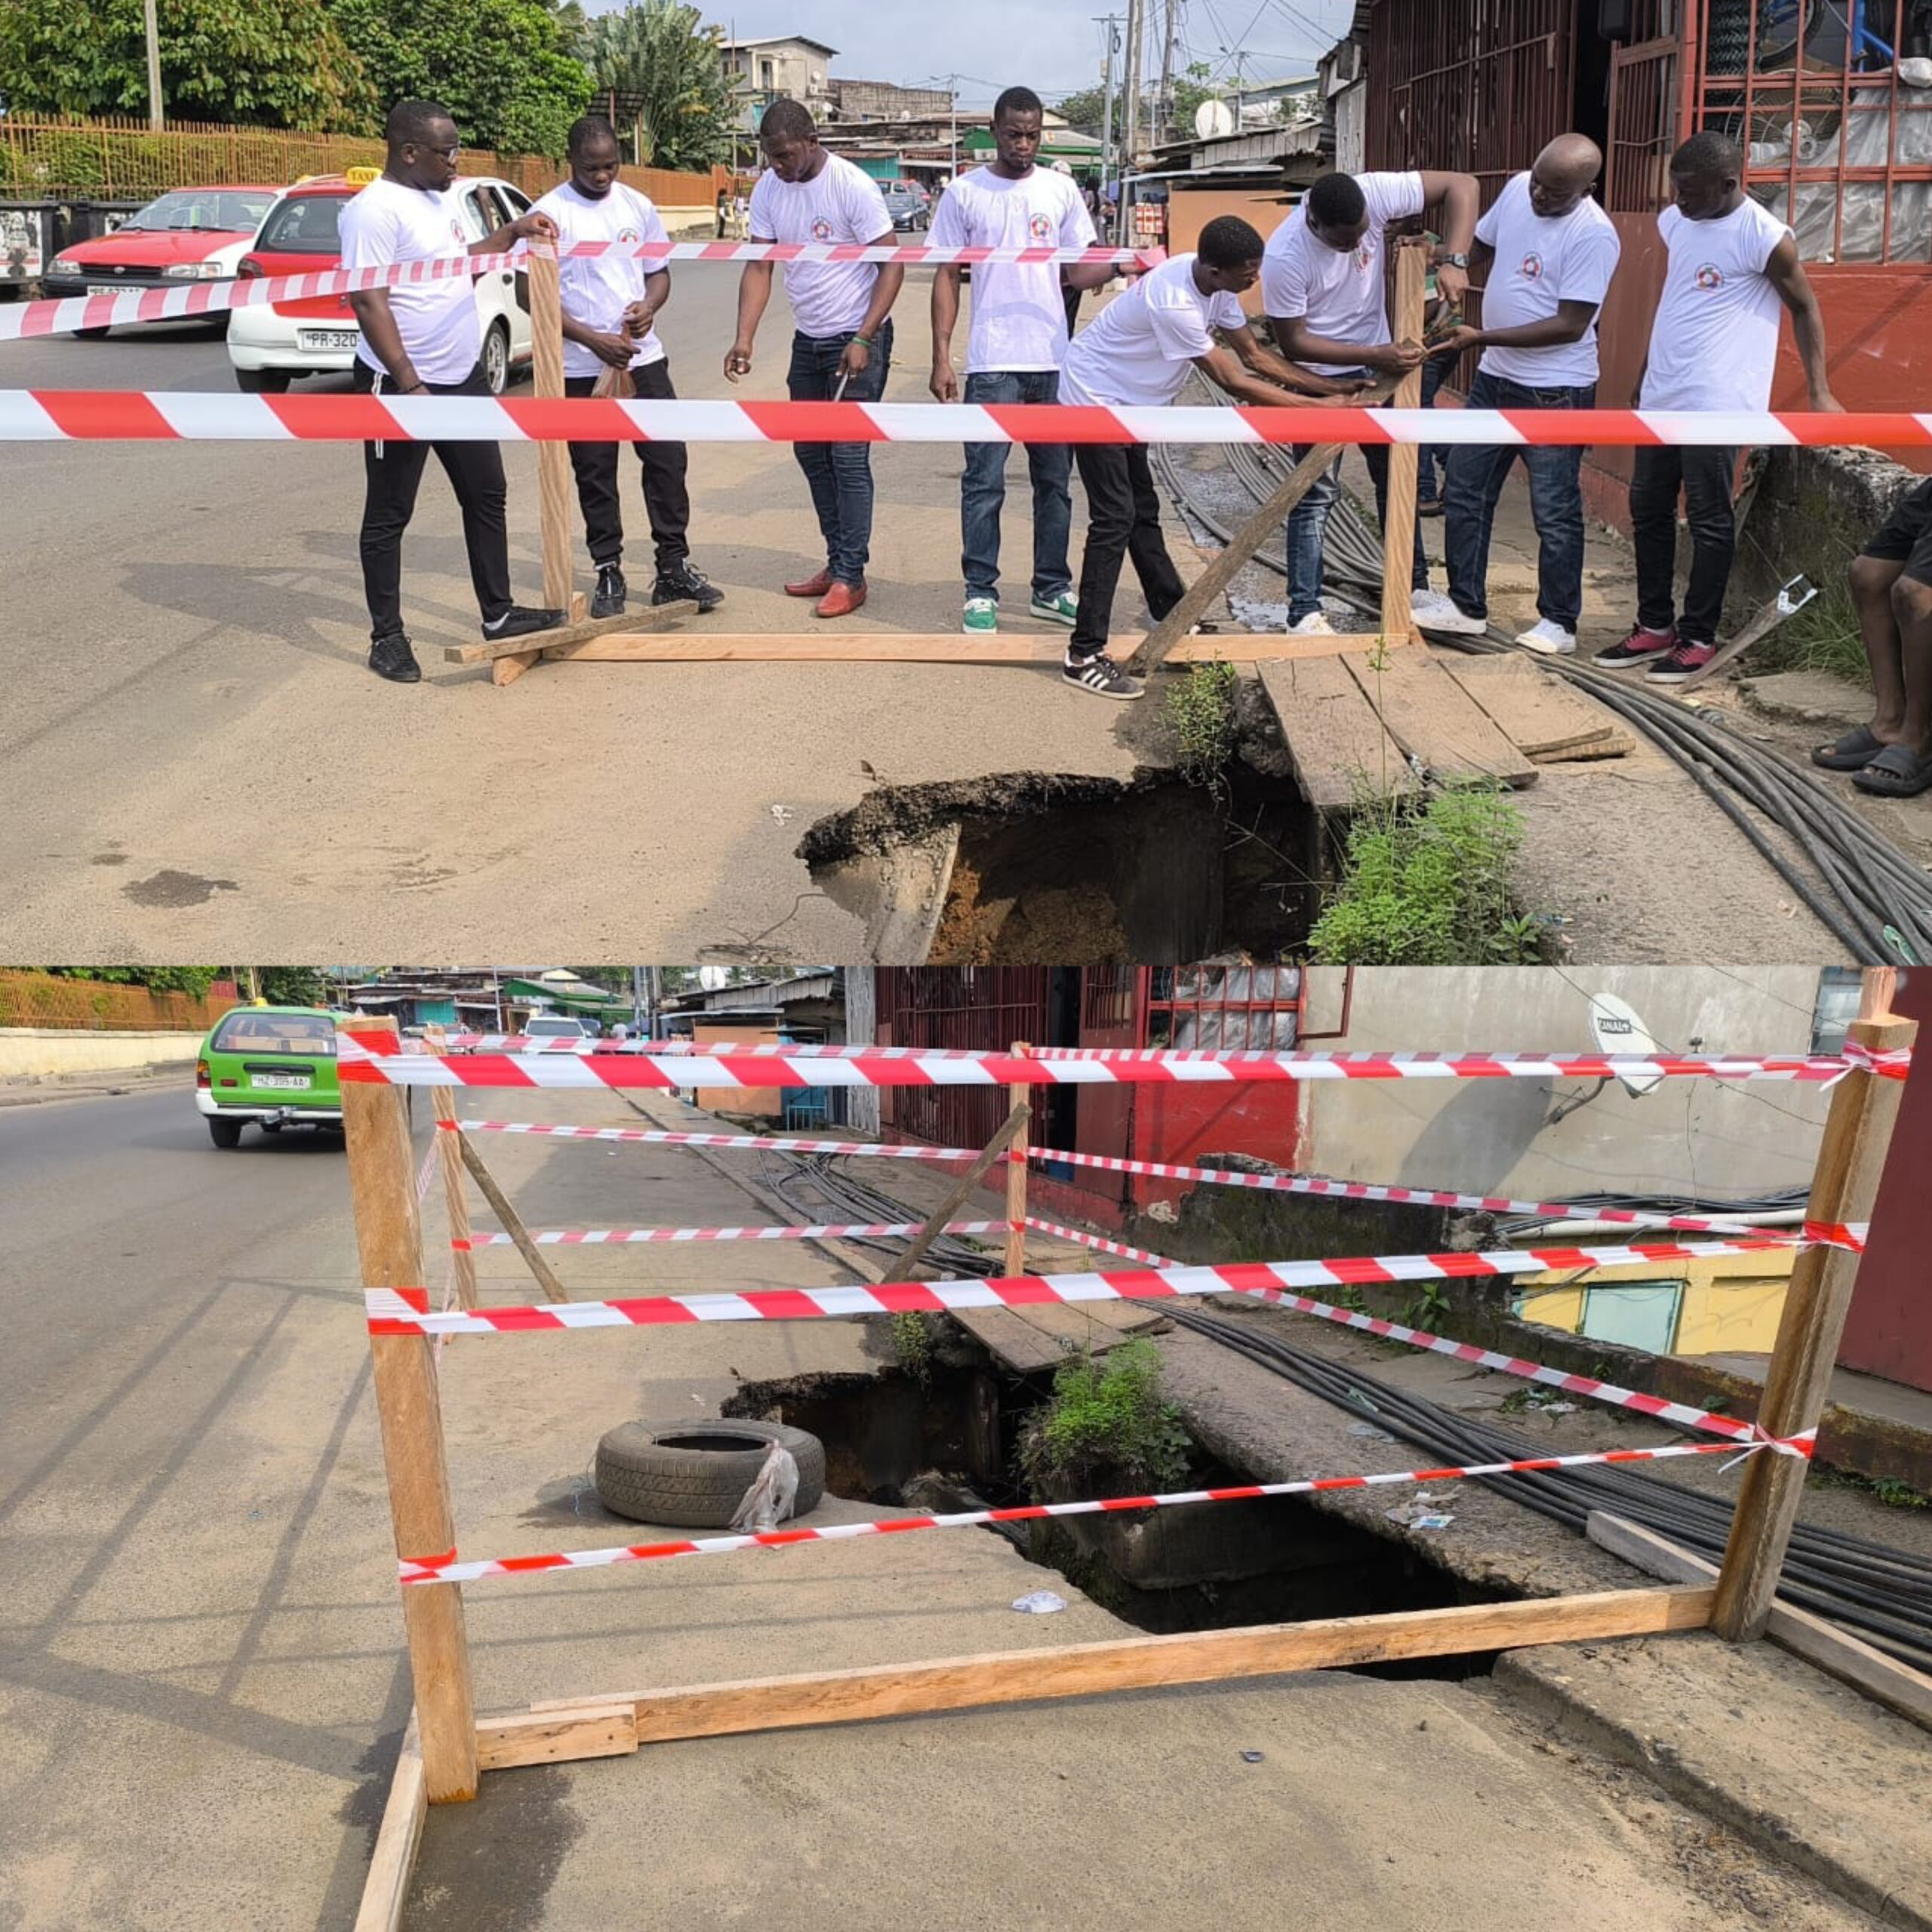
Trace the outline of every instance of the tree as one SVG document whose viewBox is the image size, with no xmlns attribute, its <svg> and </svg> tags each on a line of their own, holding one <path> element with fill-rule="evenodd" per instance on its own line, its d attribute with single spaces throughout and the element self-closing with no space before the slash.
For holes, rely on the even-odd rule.
<svg viewBox="0 0 1932 1932">
<path fill-rule="evenodd" d="M 570 123 L 583 112 L 590 95 L 589 74 L 572 51 L 583 17 L 575 7 L 560 7 L 547 0 L 325 0 L 328 12 L 368 77 L 380 112 L 399 99 L 432 98 L 448 106 L 466 143 L 506 153 L 561 156 Z"/>
<path fill-rule="evenodd" d="M 259 969 L 259 984 L 262 998 L 272 1005 L 321 1007 L 331 1004 L 332 991 L 327 976 L 319 968 L 302 966 L 263 967 Z"/>
<path fill-rule="evenodd" d="M 1097 137 L 1103 133 L 1105 115 L 1105 96 L 1103 89 L 1096 85 L 1065 95 L 1057 104 L 1055 109 L 1075 130 Z"/>
<path fill-rule="evenodd" d="M 171 116 L 234 124 L 354 131 L 370 125 L 374 100 L 361 65 L 331 20 L 325 0 L 160 0 L 157 10 L 163 101 Z M 0 0 L 0 66 L 9 109 L 14 113 L 94 115 L 145 114 L 149 105 L 143 0 Z"/>
<path fill-rule="evenodd" d="M 580 45 L 597 91 L 616 95 L 620 135 L 636 134 L 638 163 L 699 172 L 730 158 L 735 109 L 733 83 L 724 72 L 720 50 L 721 29 L 702 26 L 697 8 L 674 0 L 638 0 L 638 3 L 592 20 Z"/>
<path fill-rule="evenodd" d="M 181 993 L 192 999 L 202 998 L 221 971 L 216 966 L 51 966 L 42 969 L 52 977 L 106 984 L 139 986 L 154 993 Z"/>
</svg>

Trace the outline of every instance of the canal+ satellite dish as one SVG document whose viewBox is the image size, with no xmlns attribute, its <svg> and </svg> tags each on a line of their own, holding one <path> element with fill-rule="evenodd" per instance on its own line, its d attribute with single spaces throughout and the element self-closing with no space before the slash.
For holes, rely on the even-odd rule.
<svg viewBox="0 0 1932 1932">
<path fill-rule="evenodd" d="M 1612 994 L 1598 992 L 1589 1001 L 1589 1020 L 1597 1050 L 1606 1055 L 1646 1057 L 1658 1052 L 1657 1044 L 1633 1009 L 1625 1001 Z M 1660 1073 L 1625 1073 L 1617 1076 L 1626 1090 L 1634 1097 L 1647 1094 L 1662 1082 Z"/>
<path fill-rule="evenodd" d="M 1221 138 L 1234 134 L 1236 128 L 1235 115 L 1226 103 L 1217 98 L 1204 100 L 1197 108 L 1193 121 L 1197 137 L 1204 140 Z"/>
</svg>

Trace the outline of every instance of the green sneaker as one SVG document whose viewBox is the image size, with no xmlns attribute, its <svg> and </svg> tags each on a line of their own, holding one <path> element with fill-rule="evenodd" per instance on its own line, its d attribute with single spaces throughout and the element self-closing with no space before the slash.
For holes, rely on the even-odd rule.
<svg viewBox="0 0 1932 1932">
<path fill-rule="evenodd" d="M 998 605 L 995 598 L 982 596 L 973 596 L 967 598 L 963 607 L 962 632 L 970 635 L 995 633 L 998 629 Z"/>
<path fill-rule="evenodd" d="M 1070 629 L 1075 623 L 1078 611 L 1078 599 L 1070 588 L 1049 601 L 1035 596 L 1030 604 L 1030 614 L 1035 618 L 1059 624 Z"/>
</svg>

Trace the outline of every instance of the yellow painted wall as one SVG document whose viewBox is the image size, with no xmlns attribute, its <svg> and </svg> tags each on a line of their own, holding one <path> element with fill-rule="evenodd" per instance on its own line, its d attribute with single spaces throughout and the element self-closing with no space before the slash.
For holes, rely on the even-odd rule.
<svg viewBox="0 0 1932 1932">
<path fill-rule="evenodd" d="M 1515 1290 L 1522 1297 L 1522 1319 L 1575 1334 L 1582 1332 L 1586 1288 L 1590 1285 L 1614 1286 L 1620 1278 L 1651 1281 L 1678 1279 L 1684 1283 L 1672 1354 L 1684 1356 L 1724 1353 L 1770 1352 L 1775 1340 L 1792 1262 L 1787 1257 L 1754 1254 L 1593 1272 L 1586 1282 L 1566 1271 L 1519 1277 Z"/>
</svg>

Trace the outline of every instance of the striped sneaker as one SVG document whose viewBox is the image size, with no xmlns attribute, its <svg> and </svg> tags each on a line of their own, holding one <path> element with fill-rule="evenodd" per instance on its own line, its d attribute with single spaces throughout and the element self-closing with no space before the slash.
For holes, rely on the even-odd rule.
<svg viewBox="0 0 1932 1932">
<path fill-rule="evenodd" d="M 1103 697 L 1124 701 L 1139 700 L 1144 696 L 1144 686 L 1122 674 L 1118 666 L 1103 652 L 1083 657 L 1068 654 L 1063 664 L 1063 681 L 1074 687 Z"/>
</svg>

